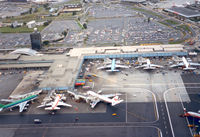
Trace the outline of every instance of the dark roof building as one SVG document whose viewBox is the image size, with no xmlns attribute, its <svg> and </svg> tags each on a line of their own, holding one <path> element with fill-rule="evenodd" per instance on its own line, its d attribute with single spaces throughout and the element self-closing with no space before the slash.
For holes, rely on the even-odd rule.
<svg viewBox="0 0 200 137">
<path fill-rule="evenodd" d="M 180 19 L 182 20 L 189 19 L 195 21 L 200 21 L 200 12 L 199 10 L 195 10 L 187 7 L 180 7 L 174 6 L 168 9 L 164 9 L 165 12 L 168 12 L 169 15 L 171 15 L 175 16 Z"/>
<path fill-rule="evenodd" d="M 140 4 L 145 3 L 147 1 L 145 0 L 121 0 L 121 2 L 127 3 Z"/>
</svg>

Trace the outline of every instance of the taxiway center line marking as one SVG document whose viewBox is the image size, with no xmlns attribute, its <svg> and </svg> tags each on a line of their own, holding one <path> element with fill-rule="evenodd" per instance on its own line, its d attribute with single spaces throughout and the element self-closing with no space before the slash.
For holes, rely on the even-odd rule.
<svg viewBox="0 0 200 137">
<path fill-rule="evenodd" d="M 179 98 L 183 109 L 184 111 L 184 107 L 181 96 L 180 95 L 179 93 Z M 191 128 L 189 127 L 190 132 L 193 137 L 193 134 Z M 187 116 L 186 119 L 187 123 L 189 126 L 189 122 Z"/>
<path fill-rule="evenodd" d="M 127 97 L 127 92 L 126 95 L 126 124 L 127 122 L 127 110 L 128 112 L 127 105 L 128 102 Z"/>
<path fill-rule="evenodd" d="M 167 102 L 165 94 L 168 92 L 164 92 L 164 97 L 163 95 L 164 99 L 164 100 L 167 112 L 170 126 L 172 132 L 172 136 L 175 137 L 175 136 L 172 124 L 170 115 L 167 103 L 166 100 Z"/>
</svg>

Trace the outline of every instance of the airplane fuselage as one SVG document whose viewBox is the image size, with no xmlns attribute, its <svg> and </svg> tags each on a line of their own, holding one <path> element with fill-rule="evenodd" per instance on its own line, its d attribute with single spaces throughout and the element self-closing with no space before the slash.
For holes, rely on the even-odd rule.
<svg viewBox="0 0 200 137">
<path fill-rule="evenodd" d="M 182 57 L 182 60 L 186 68 L 190 67 L 189 66 L 189 64 L 185 57 Z"/>
<path fill-rule="evenodd" d="M 195 112 L 187 112 L 183 115 L 187 117 L 189 116 L 197 118 L 200 118 L 200 114 Z"/>
<path fill-rule="evenodd" d="M 28 101 L 30 101 L 38 97 L 38 95 L 32 95 L 30 96 L 29 96 L 23 99 L 18 100 L 14 102 L 4 105 L 2 108 L 3 109 L 11 108 L 16 106 L 21 103 Z"/>
<path fill-rule="evenodd" d="M 58 94 L 58 96 L 57 94 L 55 100 L 52 105 L 52 110 L 53 110 L 57 107 L 59 102 L 61 98 L 61 95 Z"/>
<path fill-rule="evenodd" d="M 115 69 L 115 64 L 116 60 L 114 59 L 113 58 L 111 66 L 111 70 L 114 71 Z"/>
<path fill-rule="evenodd" d="M 94 92 L 90 91 L 87 92 L 87 93 L 92 96 L 100 99 L 101 100 L 106 101 L 104 102 L 112 103 L 112 99 L 105 97 Z"/>
</svg>

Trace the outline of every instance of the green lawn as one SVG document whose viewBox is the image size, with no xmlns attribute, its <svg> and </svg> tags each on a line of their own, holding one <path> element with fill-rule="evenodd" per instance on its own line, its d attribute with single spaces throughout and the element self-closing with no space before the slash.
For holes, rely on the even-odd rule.
<svg viewBox="0 0 200 137">
<path fill-rule="evenodd" d="M 157 13 L 141 8 L 133 7 L 132 9 L 136 10 L 137 11 L 138 11 L 149 14 L 155 16 L 156 16 L 162 19 L 163 18 L 160 14 L 159 16 Z"/>
<path fill-rule="evenodd" d="M 11 23 L 15 21 L 22 22 L 27 22 L 32 20 L 36 20 L 37 22 L 37 20 L 41 21 L 42 20 L 46 20 L 44 16 L 44 18 L 41 18 L 41 15 L 47 15 L 48 13 L 49 12 L 42 7 L 41 7 L 37 9 L 39 10 L 38 11 L 32 14 L 27 14 L 15 17 L 7 18 L 4 20 L 2 21 L 5 23 Z"/>
<path fill-rule="evenodd" d="M 181 28 L 186 31 L 191 32 L 191 31 L 188 25 L 181 25 L 177 27 L 180 28 Z"/>
<path fill-rule="evenodd" d="M 83 25 L 79 22 L 81 21 L 76 20 L 76 21 L 78 25 L 81 29 L 84 29 Z"/>
<path fill-rule="evenodd" d="M 170 24 L 175 25 L 179 24 L 179 23 L 173 20 L 165 20 L 166 22 Z"/>
<path fill-rule="evenodd" d="M 3 33 L 30 33 L 34 31 L 34 28 L 28 28 L 25 26 L 21 27 L 14 28 L 8 27 L 4 27 L 0 28 L 0 32 Z M 37 29 L 38 27 L 38 31 L 42 31 L 46 26 L 38 26 Z"/>
</svg>

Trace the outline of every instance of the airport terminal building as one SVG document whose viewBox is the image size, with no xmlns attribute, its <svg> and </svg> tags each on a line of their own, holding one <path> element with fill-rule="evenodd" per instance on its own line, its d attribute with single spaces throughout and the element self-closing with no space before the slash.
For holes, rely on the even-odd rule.
<svg viewBox="0 0 200 137">
<path fill-rule="evenodd" d="M 185 7 L 181 7 L 173 6 L 173 7 L 166 9 L 163 10 L 168 13 L 168 15 L 174 16 L 179 19 L 181 20 L 185 20 L 188 19 L 194 21 L 200 21 L 200 12 L 199 10 L 195 10 L 190 8 Z"/>
</svg>

